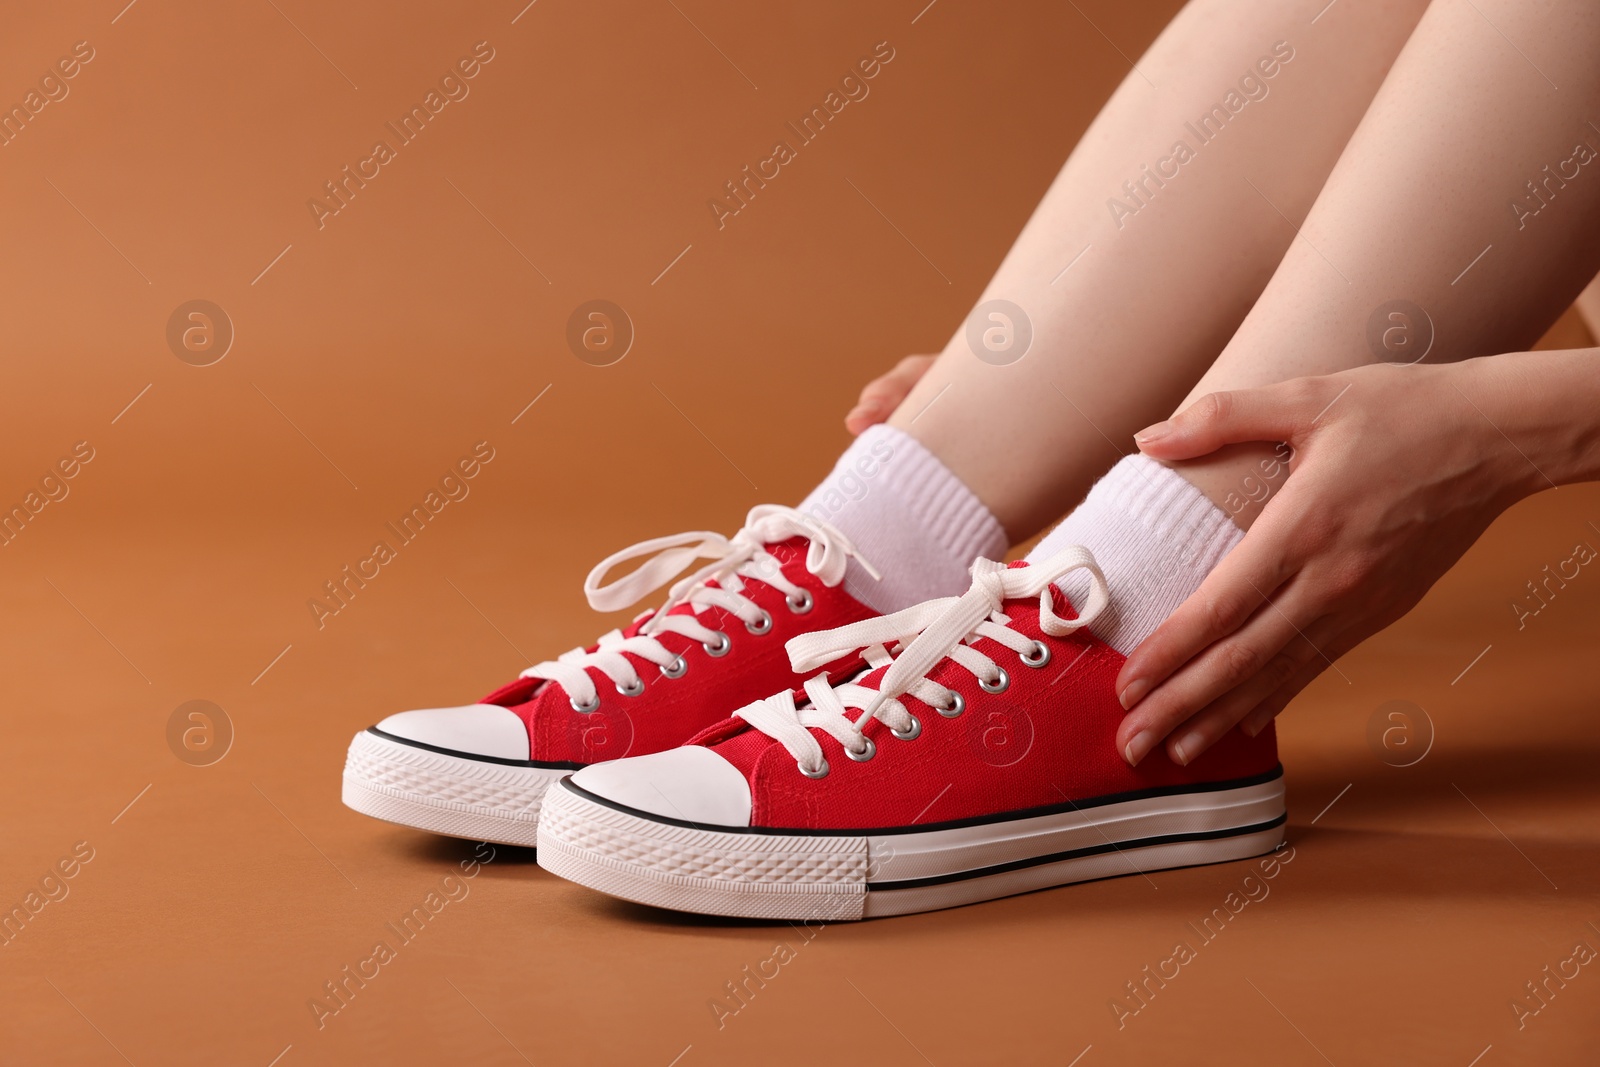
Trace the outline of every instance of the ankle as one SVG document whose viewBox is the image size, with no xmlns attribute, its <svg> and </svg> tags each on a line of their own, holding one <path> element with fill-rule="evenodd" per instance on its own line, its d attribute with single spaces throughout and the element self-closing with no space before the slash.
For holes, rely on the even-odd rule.
<svg viewBox="0 0 1600 1067">
<path fill-rule="evenodd" d="M 1163 462 L 1201 492 L 1241 530 L 1248 530 L 1272 496 L 1280 489 L 1288 474 L 1294 450 L 1286 443 L 1253 442 L 1227 446 L 1210 455 L 1194 460 Z"/>
</svg>

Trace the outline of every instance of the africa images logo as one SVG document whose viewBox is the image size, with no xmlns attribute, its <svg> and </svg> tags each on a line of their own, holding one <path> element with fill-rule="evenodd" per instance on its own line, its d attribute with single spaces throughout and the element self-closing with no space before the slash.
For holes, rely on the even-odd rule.
<svg viewBox="0 0 1600 1067">
<path fill-rule="evenodd" d="M 1195 144 L 1182 137 L 1176 140 L 1167 155 L 1157 160 L 1154 166 L 1143 164 L 1139 176 L 1121 183 L 1126 200 L 1113 196 L 1106 200 L 1111 219 L 1119 230 L 1125 226 L 1125 220 L 1147 207 L 1167 182 L 1178 178 L 1182 168 L 1198 157 L 1199 150 L 1222 134 L 1229 123 L 1237 119 L 1249 103 L 1263 101 L 1270 93 L 1269 81 L 1280 73 L 1283 67 L 1295 58 L 1295 51 L 1288 41 L 1277 41 L 1272 46 L 1270 54 L 1262 56 L 1238 78 L 1236 88 L 1230 88 L 1220 101 L 1194 121 L 1185 121 L 1184 128 Z"/>
<path fill-rule="evenodd" d="M 437 88 L 430 88 L 418 103 L 397 119 L 384 124 L 393 141 L 382 137 L 374 142 L 369 154 L 352 165 L 345 165 L 337 176 L 324 183 L 325 197 L 308 198 L 307 206 L 318 230 L 324 229 L 328 219 L 338 215 L 367 183 L 378 178 L 384 167 L 398 158 L 399 150 L 413 142 L 431 122 L 441 114 L 450 103 L 464 101 L 472 91 L 469 82 L 496 57 L 495 49 L 485 40 L 474 45 L 471 54 L 460 59 L 439 78 Z"/>
<path fill-rule="evenodd" d="M 739 214 L 768 182 L 778 178 L 783 168 L 798 158 L 798 150 L 813 142 L 831 122 L 835 121 L 850 103 L 865 101 L 871 90 L 869 83 L 897 54 L 886 39 L 874 45 L 872 54 L 861 59 L 839 79 L 839 87 L 828 92 L 820 103 L 796 120 L 785 123 L 786 131 L 794 136 L 792 144 L 787 136 L 775 141 L 768 156 L 752 166 L 744 165 L 739 176 L 724 183 L 724 193 L 708 200 L 707 205 L 719 230 L 725 228 L 727 220 Z"/>
</svg>

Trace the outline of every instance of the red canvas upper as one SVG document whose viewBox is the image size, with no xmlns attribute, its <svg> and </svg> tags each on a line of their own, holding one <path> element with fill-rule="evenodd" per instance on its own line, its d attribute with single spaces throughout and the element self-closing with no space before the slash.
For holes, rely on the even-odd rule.
<svg viewBox="0 0 1600 1067">
<path fill-rule="evenodd" d="M 951 719 L 909 694 L 899 699 L 921 723 L 920 736 L 900 741 L 881 720 L 872 720 L 863 731 L 876 745 L 876 755 L 864 762 L 853 761 L 830 734 L 812 727 L 831 769 L 825 778 L 806 778 L 785 746 L 736 718 L 715 725 L 690 742 L 710 747 L 747 774 L 752 796 L 752 826 L 776 828 L 837 829 L 887 828 L 983 817 L 1162 787 L 1234 780 L 1272 772 L 1279 765 L 1272 726 L 1253 739 L 1234 729 L 1188 766 L 1178 766 L 1158 747 L 1136 767 L 1128 766 L 1114 740 L 1124 714 L 1113 687 L 1125 658 L 1083 629 L 1058 638 L 1040 629 L 1038 598 L 1005 601 L 1012 628 L 1050 648 L 1050 663 L 1037 669 L 1025 665 L 1016 652 L 986 637 L 969 642 L 1009 673 L 1010 687 L 998 695 L 983 691 L 973 673 L 946 658 L 926 677 L 963 695 L 967 705 L 960 716 Z M 858 683 L 871 688 L 887 667 L 872 671 Z"/>
<path fill-rule="evenodd" d="M 787 640 L 799 634 L 846 625 L 876 615 L 838 586 L 827 586 L 805 566 L 809 540 L 797 536 L 765 548 L 779 562 L 785 578 L 812 593 L 813 607 L 804 614 L 791 610 L 784 592 L 758 579 L 745 578 L 743 593 L 772 616 L 772 629 L 761 635 L 750 634 L 741 620 L 718 607 L 705 608 L 697 618 L 728 636 L 732 647 L 721 657 L 712 657 L 700 643 L 677 633 L 661 633 L 660 644 L 683 657 L 688 669 L 680 678 L 666 678 L 654 664 L 630 655 L 646 687 L 638 696 L 625 696 L 599 669 L 587 668 L 600 696 L 600 708 L 585 714 L 574 709 L 567 693 L 557 682 L 523 677 L 489 694 L 483 702 L 504 706 L 517 713 L 528 727 L 532 760 L 582 765 L 673 748 L 745 704 L 798 684 L 783 647 Z M 843 676 L 861 667 L 860 659 L 850 656 L 829 667 Z M 637 619 L 624 633 L 636 634 L 649 615 Z M 679 604 L 672 613 L 694 613 L 692 605 Z"/>
</svg>

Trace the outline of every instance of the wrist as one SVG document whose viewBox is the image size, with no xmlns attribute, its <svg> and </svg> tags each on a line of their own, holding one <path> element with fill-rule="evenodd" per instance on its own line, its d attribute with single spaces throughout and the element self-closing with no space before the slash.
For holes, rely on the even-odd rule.
<svg viewBox="0 0 1600 1067">
<path fill-rule="evenodd" d="M 1600 349 L 1582 349 L 1515 353 L 1465 361 L 1455 366 L 1460 372 L 1459 390 L 1477 409 L 1483 431 L 1484 455 L 1494 466 L 1507 495 L 1507 506 L 1522 498 L 1561 485 L 1600 479 Z"/>
</svg>

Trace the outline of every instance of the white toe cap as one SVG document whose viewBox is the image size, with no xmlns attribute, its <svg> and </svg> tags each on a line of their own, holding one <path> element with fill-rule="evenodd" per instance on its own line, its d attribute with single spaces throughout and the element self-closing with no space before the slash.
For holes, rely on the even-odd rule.
<svg viewBox="0 0 1600 1067">
<path fill-rule="evenodd" d="M 573 783 L 598 796 L 638 810 L 693 823 L 724 826 L 749 826 L 751 814 L 751 794 L 743 772 L 705 746 L 687 746 L 648 755 L 627 758 L 583 768 L 572 777 Z"/>
<path fill-rule="evenodd" d="M 414 710 L 391 715 L 377 724 L 376 729 L 404 740 L 466 754 L 498 759 L 527 760 L 531 757 L 528 731 L 521 718 L 509 709 L 497 705 L 475 704 L 460 707 Z"/>
</svg>

